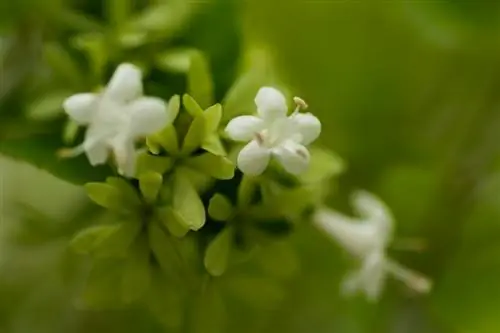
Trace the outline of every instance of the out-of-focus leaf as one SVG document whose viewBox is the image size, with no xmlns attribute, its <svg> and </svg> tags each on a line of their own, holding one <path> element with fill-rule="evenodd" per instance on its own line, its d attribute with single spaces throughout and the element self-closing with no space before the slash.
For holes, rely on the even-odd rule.
<svg viewBox="0 0 500 333">
<path fill-rule="evenodd" d="M 217 193 L 210 199 L 208 208 L 208 212 L 209 216 L 215 220 L 220 221 L 227 221 L 233 213 L 233 208 L 231 203 L 228 198 L 221 194 Z"/>
<path fill-rule="evenodd" d="M 229 226 L 223 229 L 211 242 L 208 246 L 205 254 L 204 263 L 205 267 L 210 274 L 214 276 L 218 276 L 222 275 L 225 271 L 227 266 L 231 249 L 233 238 L 233 229 Z"/>
<path fill-rule="evenodd" d="M 47 94 L 39 98 L 32 102 L 28 108 L 26 116 L 30 119 L 36 121 L 43 121 L 52 120 L 62 115 L 63 113 L 62 105 L 64 100 L 71 94 L 66 91 L 56 91 Z"/>
<path fill-rule="evenodd" d="M 138 239 L 134 245 L 130 250 L 124 268 L 122 283 L 122 292 L 124 303 L 130 303 L 143 297 L 150 288 L 151 277 L 149 257 L 150 259 L 150 251 L 146 235 L 144 235 Z"/>
</svg>

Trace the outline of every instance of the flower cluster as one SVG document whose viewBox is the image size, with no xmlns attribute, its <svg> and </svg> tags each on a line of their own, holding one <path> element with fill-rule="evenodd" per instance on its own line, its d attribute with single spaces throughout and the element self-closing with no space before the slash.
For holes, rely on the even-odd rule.
<svg viewBox="0 0 500 333">
<path fill-rule="evenodd" d="M 349 276 L 342 288 L 347 292 L 362 290 L 371 299 L 378 299 L 387 272 L 408 283 L 411 288 L 423 292 L 429 290 L 431 283 L 386 257 L 385 251 L 392 234 L 392 218 L 387 208 L 376 197 L 364 192 L 358 193 L 353 201 L 362 220 L 356 221 L 322 206 L 325 184 L 341 169 L 333 154 L 309 147 L 321 134 L 321 123 L 313 114 L 303 111 L 309 107 L 300 97 L 293 98 L 296 107 L 290 114 L 286 97 L 275 87 L 261 87 L 255 96 L 256 113 L 236 116 L 222 128 L 222 105 L 216 104 L 204 109 L 190 95 L 173 96 L 168 103 L 159 98 L 143 96 L 141 69 L 131 64 L 122 64 L 116 70 L 107 86 L 99 93 L 79 93 L 66 99 L 62 105 L 70 118 L 80 125 L 87 126 L 84 142 L 75 148 L 63 150 L 62 155 L 70 157 L 85 153 L 92 166 L 112 161 L 120 177 L 109 177 L 104 183 L 88 183 L 86 187 L 91 199 L 114 214 L 114 222 L 86 229 L 75 237 L 73 244 L 80 252 L 108 257 L 110 253 L 133 260 L 134 270 L 122 273 L 123 285 L 147 285 L 152 279 L 152 270 L 157 264 L 167 276 L 177 276 L 172 271 L 195 272 L 199 261 L 212 276 L 223 275 L 231 261 L 231 254 L 261 247 L 270 239 L 289 233 L 296 221 L 308 218 L 361 261 L 361 268 Z M 192 267 L 186 268 L 184 259 L 173 258 L 172 253 L 188 251 Z M 187 243 L 202 248 L 203 259 L 197 260 L 192 249 L 186 250 Z M 139 297 L 144 289 L 125 296 L 129 301 Z"/>
</svg>

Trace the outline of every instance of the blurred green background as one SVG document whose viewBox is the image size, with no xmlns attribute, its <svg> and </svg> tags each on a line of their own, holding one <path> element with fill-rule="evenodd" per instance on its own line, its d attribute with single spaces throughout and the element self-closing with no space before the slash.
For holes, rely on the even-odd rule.
<svg viewBox="0 0 500 333">
<path fill-rule="evenodd" d="M 348 210 L 348 195 L 353 189 L 364 188 L 378 194 L 391 207 L 398 222 L 396 239 L 408 237 L 422 240 L 426 245 L 422 252 L 394 251 L 393 255 L 406 265 L 424 273 L 434 279 L 435 289 L 427 296 L 414 295 L 397 282 L 390 281 L 379 304 L 367 304 L 362 298 L 344 299 L 339 294 L 339 284 L 350 264 L 340 249 L 311 227 L 304 225 L 294 233 L 291 240 L 300 258 L 300 271 L 285 284 L 285 293 L 277 304 L 257 310 L 235 307 L 228 315 L 227 332 L 354 333 L 494 333 L 500 331 L 500 159 L 500 1 L 437 1 L 215 0 L 186 1 L 207 19 L 200 29 L 187 24 L 193 36 L 189 41 L 210 54 L 220 100 L 234 77 L 229 67 L 250 50 L 265 48 L 272 61 L 266 70 L 286 85 L 293 94 L 303 97 L 323 123 L 321 144 L 336 151 L 347 162 L 348 168 L 340 178 L 329 200 L 330 205 L 341 210 Z M 80 258 L 67 249 L 67 243 L 73 234 L 92 219 L 90 205 L 81 189 L 56 178 L 27 164 L 4 157 L 0 161 L 0 333 L 81 332 L 165 332 L 159 321 L 140 308 L 99 311 L 79 310 L 73 302 L 82 278 Z M 0 7 L 0 53 L 2 57 L 1 80 L 0 139 L 6 138 L 27 93 L 15 89 L 25 73 L 34 70 L 37 52 L 29 53 L 42 40 L 65 40 L 71 24 L 90 24 L 67 15 L 69 7 L 98 12 L 101 1 L 19 0 L 15 2 L 3 1 Z M 18 36 L 18 53 L 7 52 L 11 36 Z M 228 46 L 238 39 L 239 47 Z"/>
</svg>

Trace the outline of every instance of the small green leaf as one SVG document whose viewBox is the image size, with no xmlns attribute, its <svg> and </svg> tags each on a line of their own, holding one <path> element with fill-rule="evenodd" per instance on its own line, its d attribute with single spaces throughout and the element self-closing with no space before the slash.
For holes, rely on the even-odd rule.
<svg viewBox="0 0 500 333">
<path fill-rule="evenodd" d="M 173 95 L 168 102 L 167 107 L 167 111 L 168 119 L 167 124 L 168 122 L 170 124 L 174 122 L 178 115 L 180 110 L 180 96 L 178 95 Z"/>
<path fill-rule="evenodd" d="M 227 221 L 233 213 L 233 208 L 231 202 L 226 197 L 221 194 L 216 193 L 210 200 L 209 203 L 208 212 L 209 216 L 215 220 L 220 221 Z"/>
<path fill-rule="evenodd" d="M 206 218 L 204 205 L 194 187 L 188 178 L 182 172 L 176 172 L 173 185 L 173 208 L 175 212 L 182 220 L 184 224 L 189 225 L 192 230 L 199 230 L 205 223 Z"/>
<path fill-rule="evenodd" d="M 155 156 L 145 152 L 140 154 L 137 158 L 137 175 L 140 175 L 144 173 L 151 172 L 155 172 L 161 174 L 163 174 L 170 170 L 173 166 L 173 159 L 169 157 L 159 156 Z"/>
<path fill-rule="evenodd" d="M 191 52 L 190 65 L 188 76 L 188 93 L 200 104 L 202 108 L 206 108 L 213 103 L 213 84 L 209 66 L 207 61 L 201 52 L 197 51 Z"/>
<path fill-rule="evenodd" d="M 143 173 L 139 175 L 139 185 L 141 192 L 146 200 L 150 203 L 155 202 L 163 182 L 163 178 L 161 174 L 153 171 Z"/>
<path fill-rule="evenodd" d="M 107 5 L 107 9 L 106 7 L 108 22 L 116 29 L 121 27 L 127 22 L 131 9 L 131 0 L 109 0 L 105 2 Z"/>
<path fill-rule="evenodd" d="M 205 120 L 203 116 L 199 116 L 194 118 L 183 141 L 182 153 L 185 155 L 188 155 L 200 147 L 204 139 L 205 135 Z"/>
<path fill-rule="evenodd" d="M 233 239 L 233 228 L 229 227 L 225 227 L 211 242 L 208 246 L 205 254 L 204 263 L 205 267 L 210 274 L 214 276 L 221 276 L 226 270 Z"/>
<path fill-rule="evenodd" d="M 134 187 L 128 181 L 123 178 L 117 177 L 109 177 L 105 180 L 108 184 L 116 188 L 121 194 L 126 203 L 134 207 L 140 206 L 142 204 L 138 193 Z"/>
<path fill-rule="evenodd" d="M 43 121 L 52 120 L 64 114 L 62 106 L 64 100 L 71 94 L 65 91 L 55 91 L 47 94 L 37 99 L 31 103 L 28 107 L 27 114 L 27 118 L 37 121 Z"/>
<path fill-rule="evenodd" d="M 74 142 L 78 133 L 79 125 L 75 122 L 69 119 L 64 126 L 62 139 L 64 144 L 68 145 L 72 145 Z"/>
<path fill-rule="evenodd" d="M 85 229 L 79 233 L 72 239 L 71 243 L 71 247 L 77 252 L 83 254 L 87 254 L 93 251 L 108 238 L 119 230 L 120 225 L 103 225 L 99 226 L 95 226 Z"/>
<path fill-rule="evenodd" d="M 218 135 L 216 134 L 210 134 L 205 137 L 205 138 L 202 144 L 201 148 L 214 155 L 220 156 L 224 156 L 228 155 Z"/>
<path fill-rule="evenodd" d="M 149 247 L 146 236 L 139 238 L 131 249 L 124 266 L 124 269 L 122 281 L 122 296 L 125 303 L 130 303 L 139 299 L 144 295 L 149 288 L 151 283 L 149 256 Z"/>
<path fill-rule="evenodd" d="M 206 133 L 212 133 L 217 131 L 222 117 L 222 106 L 219 104 L 215 104 L 204 111 L 204 116 L 206 120 Z"/>
<path fill-rule="evenodd" d="M 118 189 L 108 184 L 104 183 L 88 183 L 84 186 L 90 199 L 99 205 L 105 208 L 115 211 L 123 211 L 127 208 L 124 204 L 123 197 Z"/>
<path fill-rule="evenodd" d="M 254 177 L 246 175 L 243 176 L 238 188 L 237 200 L 237 204 L 239 208 L 244 208 L 249 207 L 255 197 L 259 187 L 258 179 Z"/>
<path fill-rule="evenodd" d="M 201 155 L 189 158 L 185 161 L 185 165 L 198 170 L 208 175 L 217 179 L 232 179 L 234 176 L 235 168 L 232 162 L 228 158 L 220 156 L 213 155 L 209 153 L 206 153 Z"/>
<path fill-rule="evenodd" d="M 190 230 L 190 226 L 184 223 L 184 220 L 176 214 L 170 206 L 165 208 L 159 209 L 158 216 L 160 220 L 163 224 L 173 236 L 180 238 L 184 237 Z"/>
<path fill-rule="evenodd" d="M 187 94 L 183 94 L 183 103 L 184 107 L 189 114 L 194 118 L 199 117 L 197 116 L 202 116 L 204 112 L 203 108 L 200 106 L 194 98 Z"/>
</svg>

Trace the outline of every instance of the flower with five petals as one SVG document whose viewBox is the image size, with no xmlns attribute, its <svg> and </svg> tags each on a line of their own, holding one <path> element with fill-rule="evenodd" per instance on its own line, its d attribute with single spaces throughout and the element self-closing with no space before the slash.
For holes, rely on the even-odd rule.
<svg viewBox="0 0 500 333">
<path fill-rule="evenodd" d="M 266 169 L 272 156 L 276 158 L 286 171 L 292 174 L 299 174 L 305 171 L 308 167 L 310 156 L 306 146 L 315 140 L 321 132 L 321 122 L 310 113 L 299 113 L 300 109 L 308 107 L 300 98 L 293 98 L 298 106 L 291 115 L 287 116 L 288 109 L 285 97 L 277 89 L 270 87 L 262 87 L 258 92 L 255 99 L 255 103 L 257 107 L 257 115 L 245 115 L 234 118 L 228 124 L 225 130 L 229 138 L 235 141 L 249 142 L 239 153 L 237 161 L 238 168 L 244 173 L 251 175 L 259 175 Z"/>
<path fill-rule="evenodd" d="M 140 69 L 131 64 L 125 63 L 118 66 L 105 89 L 99 93 L 79 93 L 71 96 L 62 103 L 65 111 L 73 121 L 80 125 L 88 126 L 83 143 L 75 148 L 65 151 L 62 155 L 70 157 L 85 153 L 93 166 L 103 164 L 108 160 L 109 151 L 113 152 L 119 173 L 128 177 L 133 177 L 135 173 L 136 154 L 135 143 L 138 139 L 157 132 L 166 126 L 170 120 L 167 113 L 166 103 L 159 98 L 143 96 L 142 75 Z"/>
</svg>

